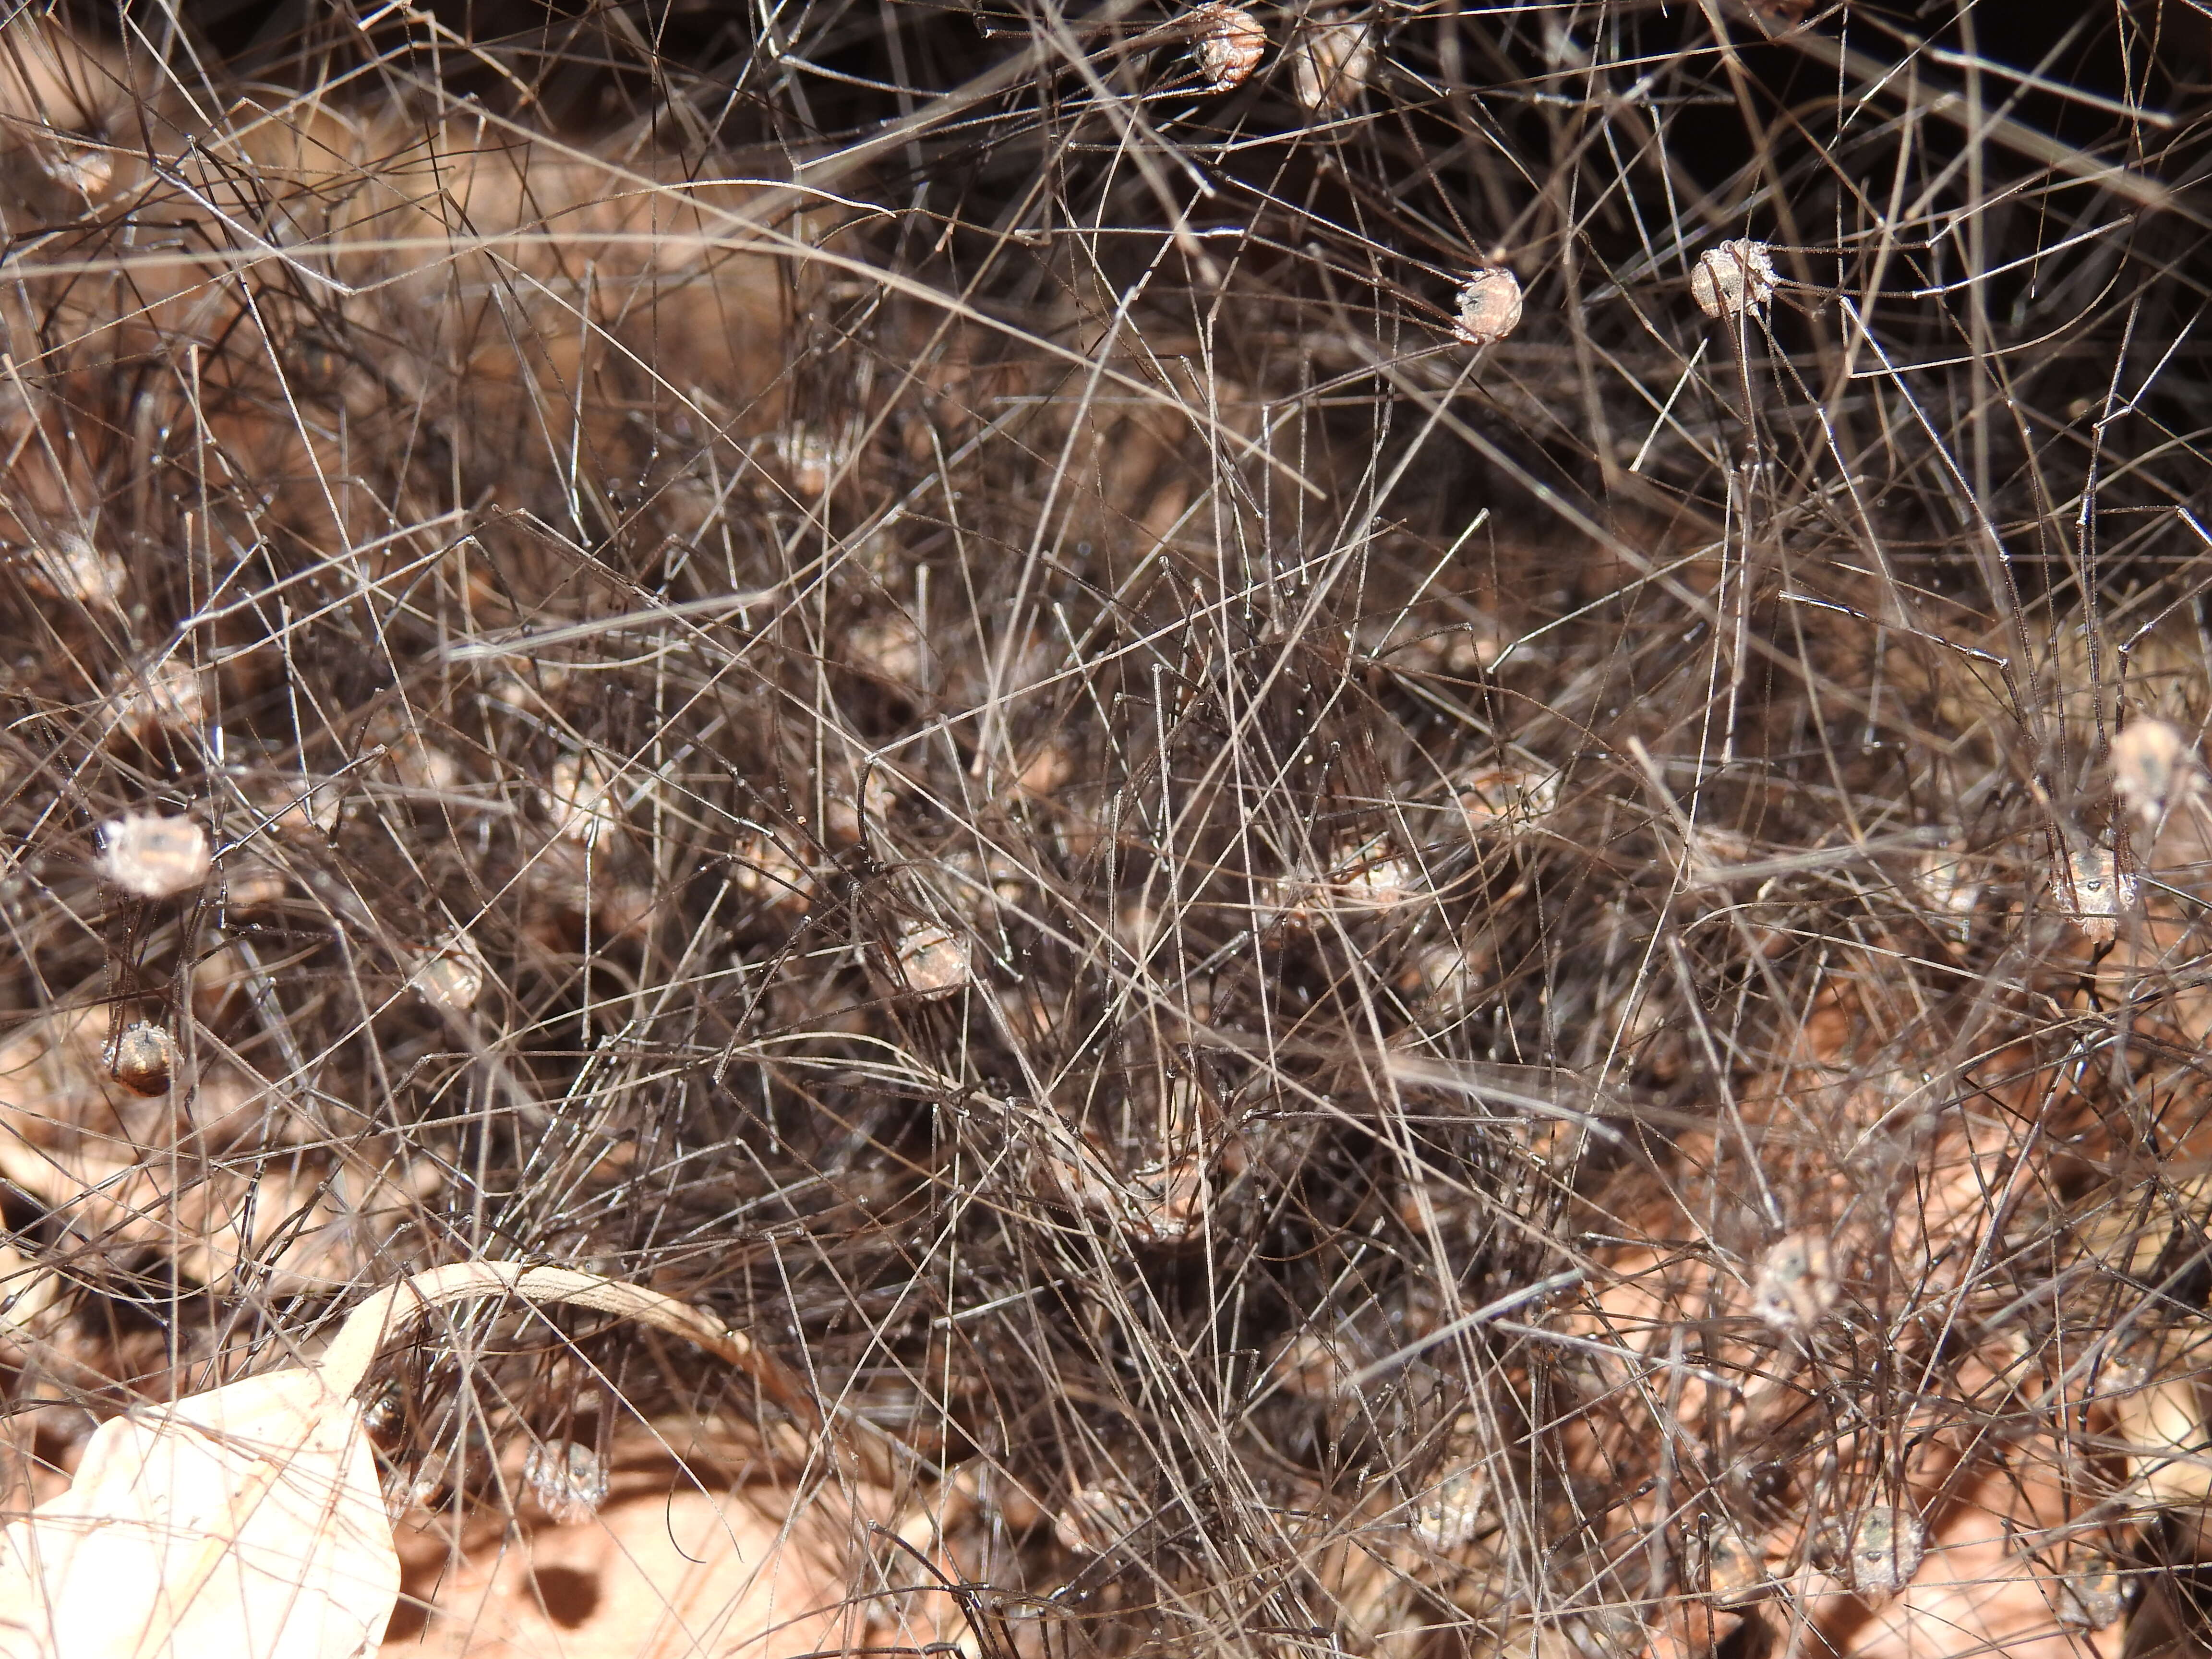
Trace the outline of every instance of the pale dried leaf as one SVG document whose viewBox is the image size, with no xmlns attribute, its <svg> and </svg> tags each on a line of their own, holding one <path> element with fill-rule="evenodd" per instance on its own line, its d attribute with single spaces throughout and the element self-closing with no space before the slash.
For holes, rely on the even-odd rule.
<svg viewBox="0 0 2212 1659">
<path fill-rule="evenodd" d="M 368 1651 L 380 1637 L 397 1596 L 399 1572 L 374 1467 L 355 1403 L 309 1370 L 249 1378 L 161 1410 L 110 1420 L 94 1433 L 70 1489 L 0 1532 L 0 1652 L 15 1656 L 246 1656 L 247 1659 L 346 1659 Z"/>
</svg>

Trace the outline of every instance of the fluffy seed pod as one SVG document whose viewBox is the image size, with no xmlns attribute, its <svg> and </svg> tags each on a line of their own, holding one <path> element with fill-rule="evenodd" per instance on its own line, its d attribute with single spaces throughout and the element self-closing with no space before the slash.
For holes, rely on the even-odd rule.
<svg viewBox="0 0 2212 1659">
<path fill-rule="evenodd" d="M 1316 116 L 1332 117 L 1343 113 L 1362 94 L 1374 65 L 1373 33 L 1368 25 L 1345 22 L 1320 23 L 1307 32 L 1292 54 L 1293 94 L 1300 106 Z"/>
<path fill-rule="evenodd" d="M 1701 254 L 1691 275 L 1691 289 L 1698 306 L 1710 318 L 1735 317 L 1747 310 L 1762 310 L 1771 300 L 1778 278 L 1767 243 L 1747 240 L 1727 240 Z"/>
<path fill-rule="evenodd" d="M 1478 348 L 1492 344 L 1508 337 L 1516 330 L 1522 316 L 1522 295 L 1519 282 L 1511 270 L 1500 267 L 1487 267 L 1473 271 L 1459 290 L 1455 334 L 1462 340 Z"/>
<path fill-rule="evenodd" d="M 1240 86 L 1258 66 L 1267 46 L 1267 32 L 1252 13 L 1238 4 L 1211 3 L 1196 8 L 1187 19 L 1195 33 L 1192 51 L 1208 92 L 1223 93 Z"/>
<path fill-rule="evenodd" d="M 148 898 L 161 898 L 192 890 L 204 884 L 210 871 L 211 857 L 206 836 L 198 824 L 189 818 L 133 813 L 105 823 L 101 830 L 101 872 L 109 881 L 131 893 Z"/>
<path fill-rule="evenodd" d="M 175 1051 L 173 1042 L 162 1025 L 142 1019 L 123 1028 L 109 1047 L 106 1058 L 110 1073 L 114 1080 L 133 1094 L 149 1098 L 167 1093 L 172 1084 Z"/>
</svg>

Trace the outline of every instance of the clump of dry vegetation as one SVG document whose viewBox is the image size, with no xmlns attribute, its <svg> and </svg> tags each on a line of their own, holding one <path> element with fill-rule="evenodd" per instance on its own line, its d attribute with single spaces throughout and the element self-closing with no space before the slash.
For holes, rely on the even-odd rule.
<svg viewBox="0 0 2212 1659">
<path fill-rule="evenodd" d="M 2212 1281 L 2204 913 L 2212 864 L 2203 319 L 2212 32 L 2188 5 L 1908 13 L 1857 4 L 1232 6 L 530 4 L 197 6 L 16 13 L 0 29 L 0 1357 L 10 1510 L 52 1489 L 98 1420 L 311 1352 L 372 1287 L 485 1256 L 580 1265 L 708 1309 L 787 1366 L 800 1395 L 601 1317 L 483 1303 L 432 1319 L 369 1382 L 388 1504 L 419 1543 L 393 1642 L 467 1650 L 501 1559 L 542 1552 L 519 1595 L 550 1627 L 587 1624 L 614 1567 L 576 1542 L 637 1492 L 689 1549 L 748 1504 L 811 1565 L 708 1620 L 626 1589 L 634 1651 L 963 1650 L 1003 1659 L 1144 1653 L 1583 1656 L 2195 1650 L 2212 1441 L 2199 1389 Z"/>
</svg>

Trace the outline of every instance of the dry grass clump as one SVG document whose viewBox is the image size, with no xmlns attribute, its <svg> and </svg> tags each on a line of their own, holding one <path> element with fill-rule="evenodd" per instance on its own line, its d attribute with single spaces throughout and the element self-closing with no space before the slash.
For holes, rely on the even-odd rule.
<svg viewBox="0 0 2212 1659">
<path fill-rule="evenodd" d="M 499 1552 L 642 1490 L 710 1534 L 731 1491 L 792 1522 L 809 1563 L 778 1603 L 720 1589 L 623 1643 L 774 1654 L 958 1642 L 986 1656 L 2139 1652 L 2197 1644 L 2205 1462 L 2207 805 L 2198 753 L 2211 708 L 2200 350 L 2208 37 L 2186 6 L 1907 16 L 1861 5 L 1208 8 L 523 6 L 22 13 L 0 28 L 0 405 L 3 1030 L 0 1030 L 0 1354 L 17 1507 L 106 1413 L 270 1364 L 400 1274 L 487 1255 L 577 1263 L 708 1306 L 783 1357 L 818 1404 L 799 1410 L 678 1347 L 566 1314 L 438 1321 L 372 1384 L 391 1503 L 423 1537 L 398 1641 L 468 1649 L 462 1589 L 510 1581 L 509 1643 L 652 1599 L 566 1531 L 520 1579 Z"/>
</svg>

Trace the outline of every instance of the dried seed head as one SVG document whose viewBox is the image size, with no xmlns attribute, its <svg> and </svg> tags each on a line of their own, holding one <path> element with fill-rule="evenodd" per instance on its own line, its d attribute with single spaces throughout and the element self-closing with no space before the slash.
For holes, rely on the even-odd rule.
<svg viewBox="0 0 2212 1659">
<path fill-rule="evenodd" d="M 1343 113 L 1362 94 L 1374 65 L 1373 33 L 1368 25 L 1346 22 L 1327 22 L 1309 28 L 1291 55 L 1293 94 L 1300 106 L 1313 114 L 1330 118 Z"/>
<path fill-rule="evenodd" d="M 609 1476 L 607 1466 L 592 1447 L 571 1439 L 532 1445 L 526 1455 L 523 1474 L 531 1492 L 550 1517 L 559 1524 L 577 1524 L 592 1519 L 608 1495 Z"/>
<path fill-rule="evenodd" d="M 1753 1287 L 1753 1309 L 1763 1321 L 1778 1330 L 1801 1334 L 1813 1328 L 1835 1304 L 1838 1291 L 1831 1249 L 1825 1237 L 1801 1231 L 1784 1237 L 1764 1253 Z"/>
<path fill-rule="evenodd" d="M 151 1097 L 167 1093 L 172 1082 L 175 1054 L 173 1042 L 162 1025 L 143 1019 L 125 1027 L 109 1046 L 106 1058 L 111 1076 L 125 1089 L 142 1097 Z"/>
<path fill-rule="evenodd" d="M 1216 2 L 1193 9 L 1187 20 L 1194 33 L 1193 52 L 1208 92 L 1220 93 L 1233 89 L 1246 81 L 1261 59 L 1267 43 L 1267 32 L 1252 13 L 1240 5 Z"/>
<path fill-rule="evenodd" d="M 212 865 L 206 834 L 190 818 L 132 814 L 106 823 L 101 828 L 101 872 L 110 881 L 130 892 L 149 898 L 165 897 L 198 888 L 206 880 Z"/>
<path fill-rule="evenodd" d="M 1817 1550 L 1823 1565 L 1863 1596 L 1887 1597 L 1898 1594 L 1911 1582 L 1923 1561 L 1926 1543 L 1925 1526 L 1916 1515 L 1899 1506 L 1877 1503 L 1863 1512 L 1845 1539 L 1839 1529 L 1832 1530 Z"/>
<path fill-rule="evenodd" d="M 963 988 L 971 979 L 972 964 L 969 941 L 933 923 L 914 923 L 902 930 L 895 957 L 899 976 L 909 990 L 924 998 L 939 998 Z"/>
<path fill-rule="evenodd" d="M 1506 268 L 1492 266 L 1477 270 L 1469 276 L 1458 292 L 1455 335 L 1463 341 L 1478 347 L 1489 346 L 1513 333 L 1523 316 L 1522 289 L 1514 273 Z"/>
<path fill-rule="evenodd" d="M 1747 309 L 1762 309 L 1771 301 L 1778 278 L 1767 243 L 1747 240 L 1727 240 L 1703 253 L 1692 271 L 1692 295 L 1702 311 L 1710 318 L 1735 317 Z"/>
<path fill-rule="evenodd" d="M 2153 829 L 2193 791 L 2197 781 L 2197 769 L 2188 742 L 2180 731 L 2164 720 L 2137 719 L 2119 732 L 2111 742 L 2110 763 L 2115 793 L 2147 830 Z"/>
</svg>

